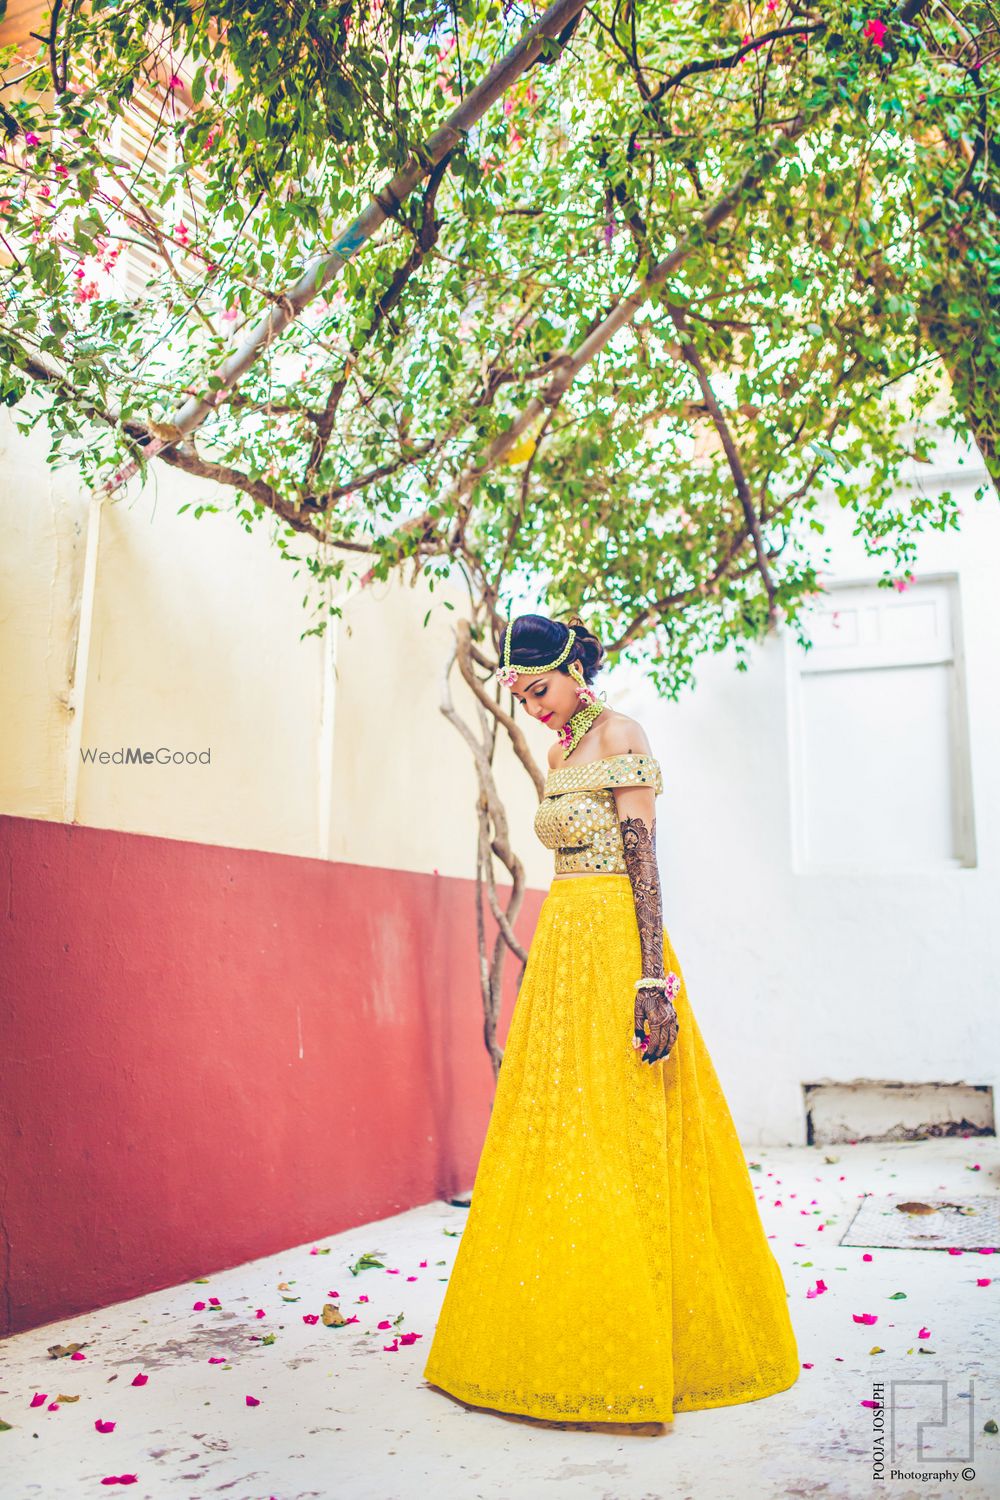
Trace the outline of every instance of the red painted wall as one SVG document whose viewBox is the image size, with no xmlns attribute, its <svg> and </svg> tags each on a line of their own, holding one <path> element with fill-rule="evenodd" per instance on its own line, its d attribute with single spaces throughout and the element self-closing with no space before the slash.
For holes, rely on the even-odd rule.
<svg viewBox="0 0 1000 1500">
<path fill-rule="evenodd" d="M 474 885 L 469 881 L 3 816 L 0 820 L 0 965 L 0 1335 L 166 1287 L 469 1188 L 474 1177 L 493 1094 L 493 1075 L 484 1046 L 475 949 Z M 516 926 L 523 943 L 529 941 L 544 892 L 531 891 Z M 517 965 L 509 964 L 500 1036 L 507 1037 Z"/>
</svg>

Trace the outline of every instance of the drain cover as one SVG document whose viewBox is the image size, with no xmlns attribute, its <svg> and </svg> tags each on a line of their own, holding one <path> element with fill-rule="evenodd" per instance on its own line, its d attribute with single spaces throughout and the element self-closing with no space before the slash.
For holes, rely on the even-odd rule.
<svg viewBox="0 0 1000 1500">
<path fill-rule="evenodd" d="M 867 1195 L 838 1244 L 847 1246 L 942 1249 L 954 1247 L 971 1250 L 986 1248 L 1000 1249 L 1000 1197 L 971 1197 L 958 1202 L 941 1199 L 903 1199 L 898 1197 Z"/>
</svg>

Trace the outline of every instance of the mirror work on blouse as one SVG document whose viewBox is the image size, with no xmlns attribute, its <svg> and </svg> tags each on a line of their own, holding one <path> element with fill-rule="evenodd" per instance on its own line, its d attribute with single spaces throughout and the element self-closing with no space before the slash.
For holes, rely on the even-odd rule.
<svg viewBox="0 0 1000 1500">
<path fill-rule="evenodd" d="M 662 771 L 654 756 L 641 753 L 623 753 L 576 765 L 550 768 L 545 783 L 545 795 L 536 812 L 533 828 L 543 845 L 555 851 L 555 873 L 588 872 L 628 874 L 613 788 L 624 786 L 649 785 L 656 796 L 663 790 Z"/>
</svg>

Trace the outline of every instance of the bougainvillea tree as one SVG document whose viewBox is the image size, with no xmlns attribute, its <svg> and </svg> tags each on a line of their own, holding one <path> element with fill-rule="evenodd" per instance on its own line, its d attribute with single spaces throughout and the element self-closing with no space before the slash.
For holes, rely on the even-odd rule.
<svg viewBox="0 0 1000 1500">
<path fill-rule="evenodd" d="M 915 564 L 921 530 L 959 525 L 954 497 L 901 491 L 903 464 L 931 456 L 942 429 L 977 444 L 994 482 L 1000 478 L 995 394 L 1000 387 L 1000 154 L 995 138 L 1000 38 L 993 4 L 680 0 L 532 3 L 201 5 L 93 0 L 86 8 L 54 5 L 47 34 L 2 60 L 0 203 L 2 393 L 24 424 L 49 423 L 52 463 L 72 462 L 107 497 L 161 463 L 214 482 L 196 512 L 230 502 L 246 528 L 269 520 L 282 553 L 320 580 L 359 568 L 364 580 L 404 570 L 465 580 L 469 611 L 456 623 L 454 657 L 479 706 L 474 726 L 455 712 L 446 675 L 443 708 L 468 740 L 480 775 L 478 877 L 501 934 L 489 955 L 482 923 L 483 993 L 492 1055 L 501 968 L 525 883 L 491 773 L 497 734 L 506 732 L 539 790 L 543 781 L 506 698 L 487 678 L 515 578 L 539 577 L 550 612 L 580 611 L 619 657 L 640 653 L 658 690 L 678 694 L 699 654 L 731 645 L 742 669 L 748 644 L 782 621 L 794 628 L 818 585 L 812 532 L 822 531 L 821 492 L 832 485 L 888 585 Z M 498 859 L 513 881 L 502 899 L 493 880 Z"/>
</svg>

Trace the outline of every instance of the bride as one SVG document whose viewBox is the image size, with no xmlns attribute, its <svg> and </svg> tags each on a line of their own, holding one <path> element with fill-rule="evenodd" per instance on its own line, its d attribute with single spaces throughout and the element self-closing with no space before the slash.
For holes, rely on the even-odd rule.
<svg viewBox="0 0 1000 1500">
<path fill-rule="evenodd" d="M 534 830 L 554 855 L 554 874 L 538 918 L 511 1021 L 467 1219 L 424 1371 L 426 1381 L 468 1404 L 558 1421 L 670 1423 L 677 1411 L 751 1401 L 784 1390 L 796 1381 L 800 1364 L 783 1279 L 764 1232 L 750 1176 L 729 1108 L 691 1007 L 681 967 L 663 922 L 655 837 L 655 797 L 663 791 L 662 773 L 642 726 L 597 697 L 591 685 L 604 659 L 604 646 L 576 617 L 568 624 L 541 615 L 522 615 L 503 631 L 497 675 L 524 710 L 556 735 Z"/>
</svg>

